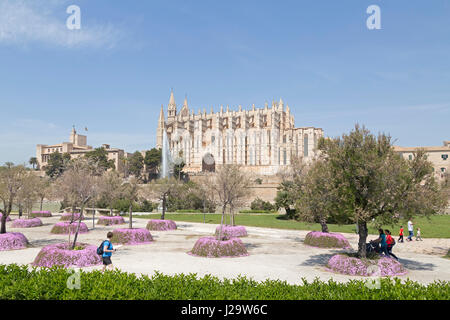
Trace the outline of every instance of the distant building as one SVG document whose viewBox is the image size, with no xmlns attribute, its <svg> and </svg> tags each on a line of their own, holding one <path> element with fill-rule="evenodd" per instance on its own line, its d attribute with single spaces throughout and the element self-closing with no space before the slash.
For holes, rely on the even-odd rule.
<svg viewBox="0 0 450 320">
<path fill-rule="evenodd" d="M 205 109 L 196 114 L 190 109 L 186 98 L 180 112 L 178 112 L 173 93 L 171 92 L 168 108 L 168 115 L 166 121 L 162 105 L 157 130 L 157 148 L 162 148 L 164 130 L 166 130 L 169 144 L 173 159 L 182 158 L 186 165 L 184 171 L 190 173 L 212 171 L 224 164 L 239 164 L 243 169 L 257 174 L 268 175 L 276 174 L 282 167 L 290 165 L 292 157 L 301 157 L 307 161 L 313 159 L 316 154 L 316 150 L 318 139 L 323 136 L 323 129 L 313 127 L 295 127 L 293 116 L 290 112 L 290 108 L 281 100 L 277 103 L 273 102 L 270 109 L 267 102 L 263 108 L 255 108 L 254 104 L 250 110 L 243 110 L 240 105 L 238 111 L 232 111 L 227 107 L 225 112 L 221 106 L 220 112 L 213 112 L 207 113 Z"/>
<path fill-rule="evenodd" d="M 412 160 L 414 156 L 414 152 L 420 148 L 425 150 L 427 155 L 427 159 L 433 164 L 433 170 L 437 178 L 444 178 L 445 174 L 450 168 L 450 141 L 444 141 L 443 146 L 414 147 L 406 147 L 394 146 L 394 150 L 398 153 L 402 155 L 404 159 Z"/>
<path fill-rule="evenodd" d="M 38 169 L 43 170 L 48 164 L 51 153 L 58 152 L 62 154 L 69 153 L 72 159 L 84 156 L 86 153 L 94 150 L 92 146 L 87 145 L 87 136 L 78 134 L 74 128 L 73 128 L 70 135 L 70 142 L 63 142 L 59 144 L 51 145 L 46 145 L 38 144 L 36 150 L 36 156 L 38 163 Z M 128 153 L 124 152 L 124 150 L 116 148 L 112 148 L 107 144 L 103 144 L 102 146 L 107 152 L 108 156 L 108 160 L 113 160 L 117 171 L 122 172 L 124 169 L 124 165 L 122 159 L 128 157 Z"/>
</svg>

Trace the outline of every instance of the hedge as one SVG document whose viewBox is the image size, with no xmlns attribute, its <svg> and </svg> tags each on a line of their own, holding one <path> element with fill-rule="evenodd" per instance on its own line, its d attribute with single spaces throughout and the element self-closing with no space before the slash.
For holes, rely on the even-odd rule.
<svg viewBox="0 0 450 320">
<path fill-rule="evenodd" d="M 311 282 L 304 280 L 302 285 L 291 285 L 284 281 L 276 280 L 267 280 L 263 282 L 259 282 L 243 277 L 221 280 L 216 277 L 208 275 L 198 279 L 196 274 L 179 274 L 172 276 L 164 275 L 157 272 L 151 277 L 144 275 L 140 277 L 134 274 L 120 271 L 107 271 L 103 273 L 97 270 L 92 272 L 80 271 L 80 290 L 70 290 L 67 286 L 67 280 L 73 273 L 61 267 L 35 269 L 27 266 L 9 265 L 0 265 L 0 300 L 157 300 L 226 300 L 230 299 L 239 300 L 368 300 L 450 300 L 450 282 L 436 281 L 428 285 L 424 285 L 408 280 L 403 282 L 399 279 L 391 280 L 387 278 L 381 278 L 381 289 L 371 289 L 361 280 L 352 280 L 343 284 L 332 281 L 324 282 L 317 279 Z"/>
</svg>

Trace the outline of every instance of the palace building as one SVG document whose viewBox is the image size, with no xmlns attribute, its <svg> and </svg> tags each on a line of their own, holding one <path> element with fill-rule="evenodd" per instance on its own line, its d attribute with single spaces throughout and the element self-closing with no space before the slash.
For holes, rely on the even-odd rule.
<svg viewBox="0 0 450 320">
<path fill-rule="evenodd" d="M 233 111 L 227 106 L 225 111 L 221 105 L 219 113 L 212 110 L 208 113 L 204 109 L 196 114 L 190 109 L 186 98 L 180 111 L 177 110 L 174 95 L 172 90 L 169 101 L 166 120 L 163 105 L 160 112 L 157 131 L 157 148 L 162 148 L 163 144 L 164 131 L 166 131 L 169 146 L 173 160 L 182 159 L 186 165 L 184 171 L 194 173 L 212 171 L 224 164 L 236 164 L 253 173 L 264 175 L 274 175 L 284 166 L 289 165 L 294 157 L 301 157 L 307 162 L 315 157 L 318 139 L 323 136 L 323 129 L 314 127 L 295 127 L 294 117 L 290 111 L 290 107 L 281 100 L 277 103 L 273 101 L 270 108 L 266 102 L 265 107 L 257 108 L 253 104 L 250 110 L 245 110 L 239 105 L 238 110 Z"/>
</svg>

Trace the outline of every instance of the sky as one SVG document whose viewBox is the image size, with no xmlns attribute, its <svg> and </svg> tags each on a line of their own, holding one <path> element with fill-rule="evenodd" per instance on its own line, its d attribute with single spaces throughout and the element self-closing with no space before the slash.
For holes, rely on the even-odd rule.
<svg viewBox="0 0 450 320">
<path fill-rule="evenodd" d="M 106 144 L 131 152 L 150 149 L 155 146 L 157 122 L 161 105 L 166 109 L 172 87 L 179 109 L 187 95 L 189 105 L 196 112 L 202 108 L 219 110 L 221 104 L 237 111 L 238 105 L 250 109 L 253 102 L 258 108 L 281 98 L 290 106 L 297 127 L 313 126 L 323 128 L 325 136 L 334 137 L 350 132 L 356 123 L 364 125 L 374 133 L 383 132 L 392 135 L 396 145 L 407 146 L 442 145 L 443 140 L 449 140 L 450 94 L 450 1 L 324 0 L 309 1 L 293 0 L 266 1 L 262 0 L 228 1 L 204 0 L 163 1 L 135 0 L 0 0 L 0 162 L 25 163 L 36 154 L 36 144 L 54 144 L 68 141 L 73 124 L 79 133 L 88 135 L 88 144 L 96 147 Z M 370 16 L 366 10 L 372 4 L 380 7 L 381 29 L 369 30 L 365 22 Z M 81 29 L 69 30 L 65 22 L 72 15 L 65 10 L 72 5 L 79 6 L 81 15 Z"/>
</svg>

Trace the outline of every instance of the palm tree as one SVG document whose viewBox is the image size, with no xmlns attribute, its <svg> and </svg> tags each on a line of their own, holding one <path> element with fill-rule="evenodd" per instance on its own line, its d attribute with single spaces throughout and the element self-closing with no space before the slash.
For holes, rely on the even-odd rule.
<svg viewBox="0 0 450 320">
<path fill-rule="evenodd" d="M 33 170 L 35 170 L 35 168 L 38 164 L 37 158 L 35 157 L 31 157 L 29 161 L 29 164 L 33 166 Z"/>
</svg>

